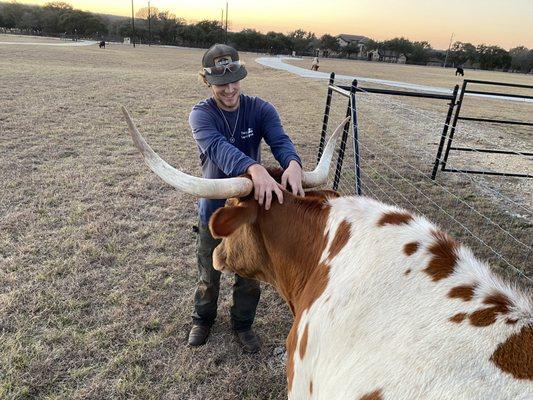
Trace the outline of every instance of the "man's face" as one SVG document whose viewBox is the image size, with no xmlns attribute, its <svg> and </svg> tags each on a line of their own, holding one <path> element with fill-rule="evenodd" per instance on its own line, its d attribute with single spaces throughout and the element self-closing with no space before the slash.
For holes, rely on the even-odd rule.
<svg viewBox="0 0 533 400">
<path fill-rule="evenodd" d="M 213 95 L 218 105 L 223 109 L 227 111 L 231 111 L 236 110 L 239 105 L 239 98 L 241 91 L 241 87 L 240 80 L 236 82 L 223 85 L 213 85 L 211 86 L 213 93 Z"/>
</svg>

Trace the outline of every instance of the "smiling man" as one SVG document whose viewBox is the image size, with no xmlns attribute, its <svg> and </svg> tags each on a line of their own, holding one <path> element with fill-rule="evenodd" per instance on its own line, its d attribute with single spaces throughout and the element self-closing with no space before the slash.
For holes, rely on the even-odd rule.
<svg viewBox="0 0 533 400">
<path fill-rule="evenodd" d="M 241 80 L 247 76 L 247 71 L 234 47 L 215 43 L 203 56 L 200 78 L 212 90 L 212 97 L 202 101 L 194 106 L 188 119 L 199 150 L 203 178 L 219 179 L 249 174 L 254 184 L 254 195 L 259 204 L 269 210 L 274 194 L 279 204 L 283 202 L 283 190 L 289 186 L 294 194 L 303 195 L 301 162 L 292 142 L 284 131 L 279 115 L 271 103 L 256 97 L 241 94 Z M 212 253 L 220 241 L 213 238 L 208 229 L 209 219 L 216 209 L 224 206 L 225 199 L 215 200 L 199 199 L 199 229 L 197 241 L 197 256 L 199 275 L 194 302 L 193 325 L 188 338 L 189 346 L 200 346 L 206 342 L 217 313 L 217 305 L 220 283 L 220 273 L 212 267 Z M 260 287 L 258 281 L 242 278 L 236 274 L 233 289 L 233 304 L 230 312 L 233 329 L 245 352 L 257 352 L 260 348 L 259 339 L 251 328 L 260 296 Z M 263 139 L 269 146 L 274 156 L 284 170 L 280 186 L 260 164 L 261 156 L 260 145 Z"/>
</svg>

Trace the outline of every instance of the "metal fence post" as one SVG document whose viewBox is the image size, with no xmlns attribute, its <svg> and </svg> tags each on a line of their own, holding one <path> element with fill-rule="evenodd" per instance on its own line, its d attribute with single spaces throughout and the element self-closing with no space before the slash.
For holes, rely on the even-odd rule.
<svg viewBox="0 0 533 400">
<path fill-rule="evenodd" d="M 351 116 L 352 130 L 353 142 L 354 160 L 355 182 L 355 191 L 358 195 L 362 195 L 361 168 L 360 161 L 359 138 L 358 121 L 357 110 L 356 95 L 357 91 L 356 91 L 358 83 L 356 79 L 353 79 L 352 85 L 350 93 L 351 105 Z"/>
<path fill-rule="evenodd" d="M 457 105 L 451 128 L 450 133 L 445 152 L 444 157 L 441 163 L 441 170 L 445 171 L 445 168 L 453 138 L 456 128 L 461 109 L 468 80 L 464 80 L 461 89 L 461 91 Z"/>
<path fill-rule="evenodd" d="M 431 180 L 435 180 L 442 152 L 447 135 L 449 126 L 455 105 L 456 105 L 457 95 L 459 89 L 459 85 L 455 85 L 453 92 L 453 99 L 450 101 L 448 111 L 442 133 L 438 148 L 436 157 L 431 176 Z"/>
<path fill-rule="evenodd" d="M 336 169 L 334 179 L 333 186 L 333 190 L 337 190 L 340 179 L 346 146 L 350 124 L 350 121 L 348 121 L 343 128 L 343 132 L 339 150 Z M 355 92 L 357 85 L 357 81 L 355 79 L 355 87 L 353 83 L 350 89 L 350 96 L 348 99 L 348 103 L 345 116 L 347 117 L 352 115 L 352 101 L 351 96 Z"/>
<path fill-rule="evenodd" d="M 319 162 L 323 152 L 326 140 L 325 141 L 326 136 L 329 118 L 330 109 L 332 96 L 332 91 L 331 86 L 334 85 L 335 77 L 335 72 L 331 72 L 328 87 L 326 105 L 323 121 L 322 130 L 319 145 L 317 160 L 317 164 Z"/>
</svg>

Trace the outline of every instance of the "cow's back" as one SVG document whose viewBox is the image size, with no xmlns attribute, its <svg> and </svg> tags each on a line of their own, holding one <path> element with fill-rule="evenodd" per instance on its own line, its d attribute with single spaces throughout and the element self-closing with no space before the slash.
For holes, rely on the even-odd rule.
<svg viewBox="0 0 533 400">
<path fill-rule="evenodd" d="M 331 210 L 327 228 L 329 243 L 321 259 L 329 270 L 327 287 L 314 302 L 298 319 L 298 338 L 294 356 L 294 376 L 289 395 L 291 399 L 313 398 L 322 399 L 525 399 L 533 398 L 532 363 L 533 352 L 532 305 L 531 297 L 512 288 L 491 273 L 487 266 L 476 260 L 469 251 L 455 242 L 424 219 L 364 197 L 331 199 Z M 349 240 L 340 240 L 339 230 L 349 227 Z"/>
</svg>

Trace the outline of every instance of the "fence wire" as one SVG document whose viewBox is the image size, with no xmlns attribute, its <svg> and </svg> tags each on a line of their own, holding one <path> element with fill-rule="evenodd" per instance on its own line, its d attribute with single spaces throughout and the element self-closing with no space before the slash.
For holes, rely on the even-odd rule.
<svg viewBox="0 0 533 400">
<path fill-rule="evenodd" d="M 461 173 L 439 175 L 437 181 L 431 180 L 431 171 L 445 119 L 446 109 L 445 101 L 441 101 L 442 113 L 421 111 L 413 100 L 406 102 L 383 94 L 357 93 L 359 145 L 361 170 L 361 186 L 364 195 L 417 212 L 435 223 L 474 250 L 477 256 L 487 261 L 506 276 L 519 276 L 533 284 L 533 270 L 529 264 L 533 249 L 532 236 L 533 231 L 531 197 L 526 186 L 523 195 L 509 195 L 521 182 L 515 179 L 492 178 Z M 355 177 L 353 136 L 350 128 L 345 144 L 344 158 L 339 177 L 337 190 L 343 195 L 355 195 Z M 345 117 L 349 99 L 334 92 L 329 110 L 328 138 L 332 131 Z M 333 187 L 338 159 L 339 144 L 333 160 L 327 187 Z M 473 158 L 461 159 L 459 154 L 456 162 L 469 163 Z M 518 168 L 532 169 L 531 163 L 524 162 Z M 476 139 L 480 132 L 470 132 Z M 510 184 L 510 188 L 505 188 L 505 183 Z"/>
</svg>

